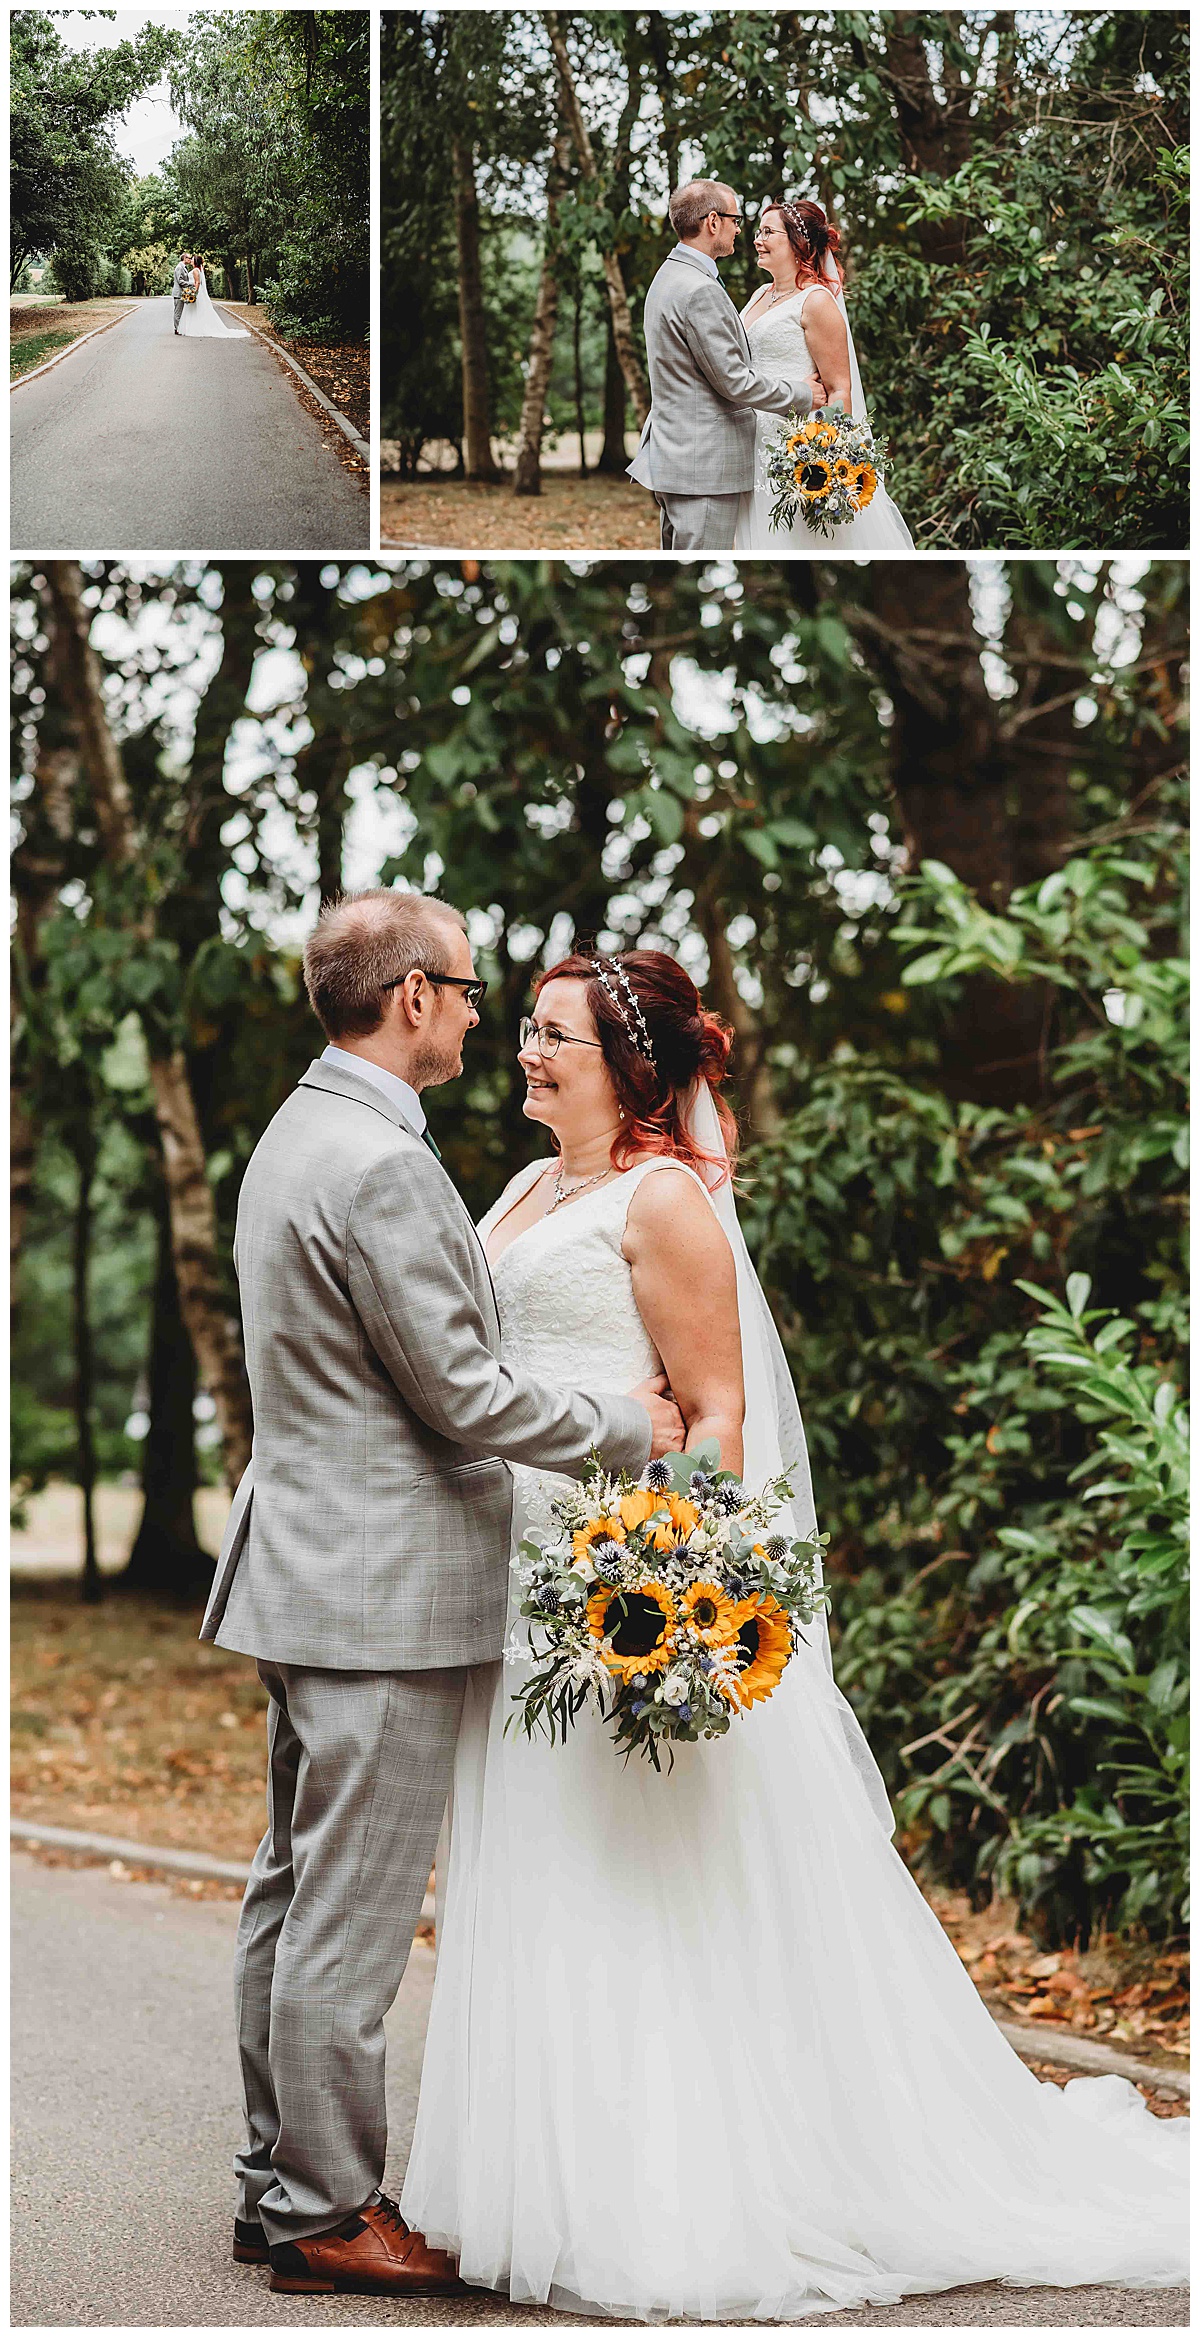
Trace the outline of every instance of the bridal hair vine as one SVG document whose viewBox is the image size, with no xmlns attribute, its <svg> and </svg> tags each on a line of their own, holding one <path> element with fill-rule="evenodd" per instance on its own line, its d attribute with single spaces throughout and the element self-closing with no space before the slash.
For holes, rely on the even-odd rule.
<svg viewBox="0 0 1200 2337">
<path fill-rule="evenodd" d="M 604 960 L 593 956 L 592 964 L 596 977 L 604 991 L 620 1015 L 629 1037 L 636 1048 L 652 1066 L 656 1063 L 649 1032 L 637 997 L 623 969 L 615 958 L 609 958 L 607 962 L 625 994 L 628 1004 L 628 1009 L 614 987 Z"/>
</svg>

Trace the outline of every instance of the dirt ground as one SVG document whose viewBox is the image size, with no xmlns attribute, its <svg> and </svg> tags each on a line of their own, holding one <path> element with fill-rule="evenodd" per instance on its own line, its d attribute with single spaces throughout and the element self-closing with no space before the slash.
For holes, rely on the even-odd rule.
<svg viewBox="0 0 1200 2337">
<path fill-rule="evenodd" d="M 660 542 L 658 509 L 650 494 L 626 481 L 606 476 L 579 477 L 552 472 L 544 475 L 541 496 L 517 498 L 510 483 L 491 486 L 449 478 L 426 476 L 405 480 L 384 476 L 381 481 L 381 542 L 392 548 L 536 551 L 658 551 Z"/>
<path fill-rule="evenodd" d="M 130 299 L 97 299 L 79 303 L 45 301 L 15 302 L 10 306 L 10 374 L 13 379 L 35 368 L 88 333 L 126 313 L 136 304 Z"/>
</svg>

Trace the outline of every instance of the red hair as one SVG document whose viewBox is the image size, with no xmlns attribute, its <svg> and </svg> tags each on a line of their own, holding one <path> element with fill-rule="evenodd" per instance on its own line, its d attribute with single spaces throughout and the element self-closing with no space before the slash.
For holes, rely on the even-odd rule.
<svg viewBox="0 0 1200 2337">
<path fill-rule="evenodd" d="M 576 951 L 537 977 L 535 996 L 549 981 L 562 978 L 585 981 L 587 1002 L 624 1119 L 611 1151 L 612 1167 L 622 1171 L 647 1154 L 675 1157 L 712 1183 L 705 1170 L 719 1169 L 718 1183 L 730 1174 L 737 1150 L 737 1122 L 718 1092 L 728 1065 L 734 1033 L 719 1017 L 705 1009 L 694 983 L 677 961 L 664 952 L 634 950 L 616 956 Z M 686 1091 L 698 1077 L 706 1080 L 715 1103 L 725 1147 L 723 1158 L 698 1147 L 683 1122 Z M 654 1058 L 651 1062 L 632 1036 L 633 1015 L 612 970 L 615 964 L 631 987 L 644 1020 Z M 596 977 L 597 956 L 608 973 L 615 999 Z"/>
<path fill-rule="evenodd" d="M 779 214 L 790 246 L 797 262 L 797 282 L 829 282 L 823 262 L 827 253 L 832 257 L 839 284 L 844 282 L 844 273 L 838 256 L 841 246 L 840 230 L 830 222 L 821 206 L 811 200 L 785 198 L 764 203 L 759 220 L 771 209 Z"/>
</svg>

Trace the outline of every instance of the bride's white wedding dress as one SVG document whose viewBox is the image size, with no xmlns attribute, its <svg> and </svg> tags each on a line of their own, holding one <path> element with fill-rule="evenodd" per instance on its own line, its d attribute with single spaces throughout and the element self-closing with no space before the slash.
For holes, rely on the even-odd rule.
<svg viewBox="0 0 1200 2337">
<path fill-rule="evenodd" d="M 880 485 L 868 507 L 827 538 L 809 529 L 798 515 L 791 530 L 771 528 L 771 513 L 775 497 L 766 482 L 765 459 L 768 442 L 779 430 L 780 416 L 761 412 L 756 413 L 755 488 L 740 499 L 733 549 L 739 551 L 789 548 L 815 554 L 895 552 L 914 549 L 912 537 L 898 508 Z M 794 381 L 817 371 L 803 328 L 804 309 L 810 296 L 822 288 L 813 283 L 751 317 L 749 303 L 741 314 L 757 369 Z M 866 407 L 843 298 L 836 278 L 825 287 L 837 300 L 847 326 L 851 367 L 851 419 L 864 420 Z"/>
<path fill-rule="evenodd" d="M 830 1673 L 817 1647 L 795 1656 L 776 1692 L 717 1740 L 679 1747 L 673 1775 L 617 1758 L 602 1722 L 589 1710 L 565 1746 L 503 1732 L 521 1667 L 484 1667 L 469 1684 L 455 1770 L 450 1850 L 419 2108 L 401 2206 L 410 2225 L 460 2256 L 463 2277 L 526 2302 L 642 2319 L 781 2320 L 975 2282 L 1169 2284 L 1186 2278 L 1186 2127 L 1153 2119 L 1133 2087 L 1114 2077 L 1041 2085 L 1005 2042 L 890 1840 Z M 643 1163 L 516 1235 L 493 1265 L 507 1360 L 554 1382 L 625 1391 L 658 1366 L 620 1246 L 631 1194 L 662 1163 Z M 516 1533 L 544 1524 L 563 1479 L 516 1468 Z M 518 1176 L 480 1226 L 484 1238 L 545 1164 Z"/>
<path fill-rule="evenodd" d="M 229 326 L 222 320 L 209 294 L 203 269 L 194 303 L 183 307 L 180 324 L 181 335 L 185 337 L 226 338 L 251 338 L 246 329 Z"/>
</svg>

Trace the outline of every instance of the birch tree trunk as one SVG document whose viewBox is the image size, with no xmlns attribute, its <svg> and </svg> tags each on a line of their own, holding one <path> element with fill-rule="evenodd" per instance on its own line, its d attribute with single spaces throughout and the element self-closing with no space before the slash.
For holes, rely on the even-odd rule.
<svg viewBox="0 0 1200 2337">
<path fill-rule="evenodd" d="M 215 1402 L 222 1433 L 226 1473 L 231 1485 L 237 1482 L 249 1457 L 252 1437 L 251 1412 L 237 1328 L 225 1312 L 218 1270 L 216 1212 L 186 1060 L 180 1047 L 163 1051 L 159 1034 L 147 1023 L 152 1091 L 162 1147 L 180 1304 L 200 1373 Z M 81 571 L 74 561 L 47 562 L 45 596 L 60 662 L 64 693 L 77 730 L 82 775 L 88 785 L 106 857 L 114 872 L 130 867 L 138 849 L 134 811 L 121 760 L 104 711 L 100 664 L 91 646 Z M 132 921 L 134 930 L 150 940 L 155 926 L 148 908 Z"/>
<path fill-rule="evenodd" d="M 541 491 L 540 453 L 546 401 L 552 366 L 559 291 L 558 274 L 559 256 L 554 245 L 559 206 L 566 180 L 570 141 L 565 125 L 561 125 L 555 138 L 546 184 L 547 213 L 541 276 L 530 342 L 513 489 L 517 496 L 538 496 Z"/>
<path fill-rule="evenodd" d="M 646 420 L 650 405 L 649 390 L 637 351 L 627 294 L 617 252 L 603 249 L 601 257 L 606 282 L 618 359 L 634 406 L 639 430 Z M 559 12 L 545 11 L 545 20 L 558 71 L 563 106 L 575 146 L 581 175 L 587 182 L 598 183 L 599 175 L 589 135 L 582 114 Z"/>
<path fill-rule="evenodd" d="M 473 152 L 469 142 L 456 133 L 452 138 L 453 195 L 458 255 L 458 295 L 462 360 L 462 395 L 466 478 L 494 482 L 499 475 L 492 453 L 486 333 L 483 303 L 478 204 Z"/>
</svg>

